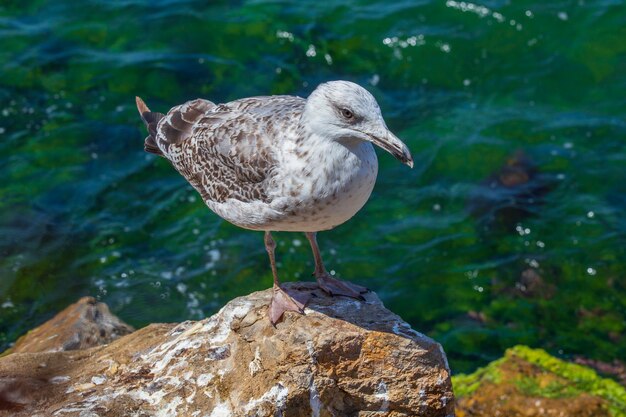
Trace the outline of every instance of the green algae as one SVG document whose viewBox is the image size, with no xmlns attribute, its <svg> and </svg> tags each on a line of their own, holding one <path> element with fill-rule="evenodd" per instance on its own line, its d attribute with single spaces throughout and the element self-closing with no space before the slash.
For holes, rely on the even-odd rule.
<svg viewBox="0 0 626 417">
<path fill-rule="evenodd" d="M 536 385 L 529 384 L 525 387 L 543 396 L 549 397 L 551 395 L 571 396 L 582 393 L 586 393 L 597 396 L 606 400 L 609 408 L 615 417 L 621 417 L 626 416 L 626 388 L 611 379 L 600 377 L 594 370 L 581 365 L 569 363 L 550 355 L 541 349 L 534 349 L 524 346 L 517 346 L 506 351 L 506 356 L 516 356 L 560 377 L 567 381 L 560 386 L 556 382 L 547 389 L 542 389 Z"/>
<path fill-rule="evenodd" d="M 593 370 L 587 367 L 567 362 L 557 358 L 540 349 L 533 349 L 526 346 L 519 345 L 507 350 L 503 358 L 495 361 L 471 374 L 454 375 L 452 379 L 455 394 L 457 398 L 469 397 L 479 389 L 483 383 L 504 384 L 514 384 L 522 394 L 529 397 L 552 398 L 570 398 L 585 394 L 598 397 L 605 401 L 607 408 L 613 417 L 626 417 L 626 388 L 611 379 L 601 377 Z M 520 360 L 535 367 L 536 370 L 516 373 L 519 365 L 513 365 L 513 370 L 509 369 L 506 365 Z"/>
</svg>

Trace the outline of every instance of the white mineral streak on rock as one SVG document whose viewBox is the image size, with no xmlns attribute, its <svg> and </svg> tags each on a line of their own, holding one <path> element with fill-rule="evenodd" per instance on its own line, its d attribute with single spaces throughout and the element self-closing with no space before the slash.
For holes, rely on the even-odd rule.
<svg viewBox="0 0 626 417">
<path fill-rule="evenodd" d="M 211 373 L 203 373 L 198 376 L 196 380 L 196 384 L 201 387 L 207 386 L 213 379 L 214 377 L 215 376 Z"/>
<path fill-rule="evenodd" d="M 406 336 L 418 338 L 426 338 L 425 335 L 412 329 L 409 324 L 403 321 L 398 320 L 393 323 L 392 331 L 396 334 L 402 336 Z M 443 352 L 440 345 L 441 352 Z"/>
<path fill-rule="evenodd" d="M 198 391 L 194 389 L 185 399 L 185 401 L 189 404 L 193 403 L 193 401 L 197 392 Z"/>
<path fill-rule="evenodd" d="M 308 353 L 309 353 L 312 365 L 316 366 L 315 365 L 317 364 L 317 360 L 315 350 L 314 342 L 311 340 L 307 340 L 306 344 Z"/>
<path fill-rule="evenodd" d="M 68 376 L 57 376 L 50 378 L 49 382 L 50 381 L 53 384 L 61 384 L 70 381 L 71 378 Z"/>
<path fill-rule="evenodd" d="M 314 377 L 312 374 L 310 378 L 309 393 L 309 399 L 310 405 L 312 412 L 311 417 L 320 417 L 322 406 L 322 402 L 321 402 L 319 393 L 315 384 Z"/>
<path fill-rule="evenodd" d="M 428 407 L 427 397 L 426 396 L 426 392 L 424 389 L 420 389 L 418 393 L 419 407 L 420 410 L 425 409 Z"/>
<path fill-rule="evenodd" d="M 309 399 L 310 405 L 312 412 L 312 417 L 320 417 L 321 410 L 322 408 L 322 404 L 319 393 L 315 384 L 314 371 L 317 364 L 317 359 L 316 357 L 314 344 L 312 340 L 307 340 L 306 344 L 308 353 L 310 357 L 312 368 L 310 376 L 309 385 Z"/>
<path fill-rule="evenodd" d="M 99 375 L 98 375 L 91 377 L 91 382 L 96 385 L 100 385 L 106 382 L 107 378 L 103 376 Z"/>
<path fill-rule="evenodd" d="M 158 417 L 170 417 L 178 415 L 177 412 L 178 407 L 183 403 L 183 399 L 180 397 L 176 397 L 166 402 L 162 407 L 164 408 L 159 408 L 155 416 Z"/>
<path fill-rule="evenodd" d="M 222 402 L 217 404 L 217 405 L 212 411 L 209 417 L 232 417 L 233 415 L 232 410 L 228 403 L 224 402 Z"/>
<path fill-rule="evenodd" d="M 99 400 L 110 400 L 115 397 L 108 395 L 101 396 L 93 395 L 89 397 L 78 403 L 72 403 L 65 407 L 56 411 L 51 415 L 56 416 L 60 416 L 67 415 L 83 417 L 99 417 L 97 413 L 93 412 L 92 409 L 99 405 Z"/>
<path fill-rule="evenodd" d="M 152 372 L 156 374 L 160 373 L 165 367 L 169 365 L 172 359 L 178 355 L 181 351 L 189 349 L 196 349 L 203 343 L 199 340 L 197 340 L 186 338 L 186 333 L 182 333 L 173 340 L 162 345 L 155 355 L 161 356 L 163 358 L 155 362 L 152 367 Z M 152 352 L 149 356 L 152 357 Z"/>
<path fill-rule="evenodd" d="M 81 414 L 86 410 L 83 408 L 69 407 L 68 409 L 67 407 L 56 411 L 53 414 L 53 416 L 62 416 L 63 414 L 80 412 Z"/>
<path fill-rule="evenodd" d="M 151 393 L 146 390 L 140 389 L 138 390 L 134 390 L 127 392 L 120 392 L 119 394 L 127 395 L 132 398 L 138 400 L 145 402 L 153 406 L 161 404 L 164 398 L 167 394 L 167 392 L 163 390 L 157 390 Z"/>
<path fill-rule="evenodd" d="M 214 315 L 204 327 L 204 332 L 212 331 L 217 327 L 216 331 L 210 340 L 210 344 L 216 344 L 223 343 L 227 338 L 231 331 L 231 327 L 232 323 L 235 318 L 241 319 L 249 312 L 252 306 L 252 303 L 243 301 L 240 299 L 236 299 L 237 304 L 234 307 L 229 305 L 230 309 L 223 308 L 215 315 Z"/>
<path fill-rule="evenodd" d="M 381 400 L 381 405 L 379 411 L 384 412 L 388 410 L 389 406 L 389 399 L 388 395 L 387 386 L 384 381 L 381 380 L 378 385 L 376 389 L 376 392 L 375 397 Z"/>
<path fill-rule="evenodd" d="M 249 366 L 250 375 L 253 376 L 262 369 L 262 367 L 260 355 L 260 348 L 261 347 L 257 346 L 255 352 L 254 359 L 250 362 L 248 368 Z"/>
<path fill-rule="evenodd" d="M 275 415 L 282 415 L 288 393 L 288 389 L 280 382 L 279 382 L 270 389 L 259 398 L 250 400 L 243 408 L 244 412 L 248 413 L 256 409 L 263 404 L 268 402 L 273 405 L 276 409 Z"/>
<path fill-rule="evenodd" d="M 339 306 L 342 310 L 357 310 L 357 311 L 361 309 L 363 303 L 362 301 L 352 300 L 349 299 L 339 305 Z"/>
</svg>

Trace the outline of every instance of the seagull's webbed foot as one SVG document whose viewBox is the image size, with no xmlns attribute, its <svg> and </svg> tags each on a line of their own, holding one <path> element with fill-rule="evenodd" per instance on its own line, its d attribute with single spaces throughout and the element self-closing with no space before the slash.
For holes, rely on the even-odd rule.
<svg viewBox="0 0 626 417">
<path fill-rule="evenodd" d="M 310 298 L 310 295 L 306 293 L 297 293 L 292 296 L 287 293 L 288 292 L 279 286 L 274 286 L 272 299 L 269 306 L 269 317 L 272 324 L 275 325 L 279 322 L 286 311 L 293 311 L 304 315 L 304 309 Z"/>
<path fill-rule="evenodd" d="M 362 300 L 365 298 L 360 294 L 366 293 L 370 290 L 365 287 L 333 278 L 329 273 L 323 273 L 316 275 L 317 282 L 320 288 L 327 293 L 332 296 L 338 295 L 342 296 L 346 296 Z"/>
</svg>

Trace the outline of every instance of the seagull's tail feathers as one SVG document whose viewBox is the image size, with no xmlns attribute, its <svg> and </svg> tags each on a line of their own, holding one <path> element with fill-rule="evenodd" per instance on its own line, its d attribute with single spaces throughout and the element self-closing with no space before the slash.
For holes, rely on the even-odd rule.
<svg viewBox="0 0 626 417">
<path fill-rule="evenodd" d="M 157 127 L 159 122 L 164 116 L 164 114 L 157 112 L 152 112 L 140 97 L 136 97 L 136 104 L 141 117 L 145 124 L 149 132 L 149 136 L 145 137 L 144 146 L 145 151 L 158 155 L 163 156 L 163 152 L 159 148 L 156 143 Z"/>
</svg>

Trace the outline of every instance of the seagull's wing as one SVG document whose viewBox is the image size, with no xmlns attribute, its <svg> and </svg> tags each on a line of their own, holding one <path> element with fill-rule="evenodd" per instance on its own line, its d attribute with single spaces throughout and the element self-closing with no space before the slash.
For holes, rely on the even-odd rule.
<svg viewBox="0 0 626 417">
<path fill-rule="evenodd" d="M 230 198 L 244 202 L 257 201 L 268 201 L 267 186 L 271 178 L 276 160 L 277 147 L 283 135 L 290 134 L 297 122 L 304 106 L 304 99 L 291 96 L 251 97 L 219 105 L 203 100 L 195 100 L 174 108 L 159 122 L 156 140 L 174 166 L 201 194 L 206 202 L 223 202 Z"/>
</svg>

